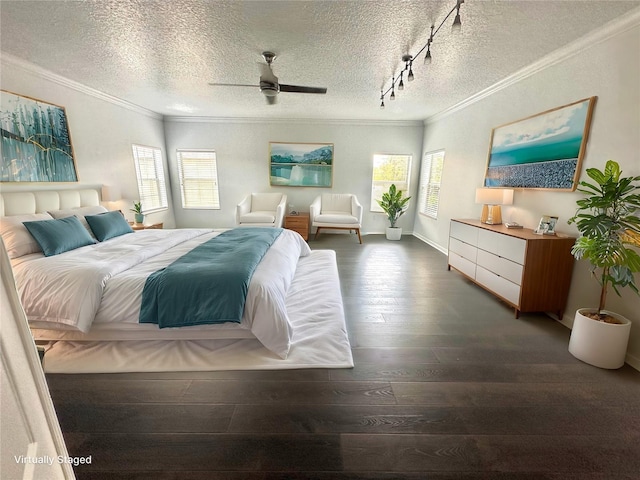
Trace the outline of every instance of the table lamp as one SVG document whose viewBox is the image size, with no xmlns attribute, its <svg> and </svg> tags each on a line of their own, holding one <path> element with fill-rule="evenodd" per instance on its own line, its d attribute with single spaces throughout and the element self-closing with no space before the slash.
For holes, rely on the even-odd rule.
<svg viewBox="0 0 640 480">
<path fill-rule="evenodd" d="M 501 205 L 511 205 L 513 202 L 513 189 L 491 188 L 482 187 L 476 189 L 475 203 L 484 205 L 483 206 L 481 217 L 481 222 L 486 224 L 497 225 L 502 223 L 501 210 Z"/>
</svg>

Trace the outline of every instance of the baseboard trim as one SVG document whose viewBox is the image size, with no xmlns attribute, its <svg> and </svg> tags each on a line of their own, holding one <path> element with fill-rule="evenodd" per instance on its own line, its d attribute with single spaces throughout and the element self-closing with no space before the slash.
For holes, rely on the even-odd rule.
<svg viewBox="0 0 640 480">
<path fill-rule="evenodd" d="M 436 243 L 430 240 L 426 237 L 418 233 L 413 232 L 412 235 L 425 243 L 439 251 L 445 255 L 448 255 L 448 250 Z"/>
</svg>

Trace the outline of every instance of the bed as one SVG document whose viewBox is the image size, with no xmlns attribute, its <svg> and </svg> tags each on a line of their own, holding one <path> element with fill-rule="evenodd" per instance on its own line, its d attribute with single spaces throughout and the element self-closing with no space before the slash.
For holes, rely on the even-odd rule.
<svg viewBox="0 0 640 480">
<path fill-rule="evenodd" d="M 292 324 L 287 306 L 287 294 L 294 280 L 299 261 L 309 261 L 336 274 L 335 257 L 321 251 L 312 252 L 298 233 L 281 229 L 253 271 L 248 287 L 242 316 L 235 322 L 162 328 L 153 323 L 139 323 L 143 292 L 149 276 L 165 268 L 199 247 L 217 241 L 229 232 L 209 229 L 143 230 L 124 234 L 71 249 L 59 254 L 45 256 L 23 227 L 24 222 L 75 217 L 87 228 L 86 219 L 105 211 L 100 202 L 97 189 L 3 193 L 0 197 L 1 231 L 3 242 L 11 260 L 17 287 L 34 336 L 38 340 L 112 341 L 127 340 L 195 340 L 229 338 L 256 338 L 269 350 L 282 359 L 287 357 L 293 337 Z M 327 303 L 333 310 L 328 314 L 344 318 L 341 299 L 329 298 Z M 329 277 L 328 282 L 339 286 L 338 278 Z"/>
</svg>

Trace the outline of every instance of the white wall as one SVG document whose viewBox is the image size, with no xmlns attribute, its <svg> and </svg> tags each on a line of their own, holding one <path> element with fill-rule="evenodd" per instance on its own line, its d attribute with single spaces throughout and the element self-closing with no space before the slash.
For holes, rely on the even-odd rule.
<svg viewBox="0 0 640 480">
<path fill-rule="evenodd" d="M 326 191 L 337 193 L 355 193 L 364 208 L 362 233 L 382 233 L 387 225 L 385 214 L 370 212 L 372 169 L 373 155 L 377 153 L 412 154 L 411 195 L 416 193 L 423 129 L 420 123 L 383 124 L 377 123 L 359 124 L 351 122 L 277 121 L 231 121 L 177 118 L 168 118 L 165 123 L 166 142 L 173 188 L 174 205 L 178 227 L 227 227 L 235 225 L 235 206 L 250 192 L 282 191 L 288 195 L 288 203 L 293 204 L 296 210 L 309 212 L 309 206 L 317 195 Z M 334 143 L 333 185 L 331 189 L 308 187 L 271 187 L 269 183 L 269 141 L 315 143 Z M 176 150 L 185 148 L 214 149 L 217 155 L 221 210 L 183 210 L 181 205 L 176 156 Z M 409 234 L 412 230 L 415 202 L 411 202 L 411 208 L 399 223 Z"/>
<path fill-rule="evenodd" d="M 621 166 L 624 176 L 640 176 L 640 15 L 636 15 L 635 26 L 620 28 L 614 36 L 601 42 L 585 42 L 585 48 L 574 55 L 544 69 L 465 108 L 426 125 L 424 141 L 424 152 L 444 148 L 446 153 L 441 193 L 441 205 L 437 222 L 417 214 L 413 232 L 446 250 L 450 218 L 479 218 L 480 206 L 474 203 L 475 188 L 483 185 L 491 128 L 591 96 L 597 96 L 588 144 L 582 168 L 582 179 L 588 179 L 585 170 L 594 166 L 602 169 L 607 159 L 615 159 Z M 503 219 L 519 222 L 530 228 L 535 228 L 542 214 L 555 214 L 561 217 L 556 228 L 560 232 L 577 235 L 577 230 L 565 222 L 575 213 L 575 201 L 583 196 L 578 192 L 559 192 L 516 189 L 513 207 L 503 207 Z M 590 278 L 586 262 L 577 262 L 575 267 L 564 323 L 571 325 L 576 308 L 597 306 L 599 284 Z M 640 297 L 627 290 L 621 298 L 610 292 L 607 307 L 634 321 L 628 352 L 628 361 L 640 369 Z"/>
<path fill-rule="evenodd" d="M 96 186 L 107 185 L 119 187 L 123 201 L 109 206 L 122 209 L 128 218 L 133 219 L 133 213 L 128 212 L 132 202 L 139 197 L 131 146 L 133 143 L 158 147 L 165 151 L 163 121 L 161 116 L 109 98 L 101 94 L 11 57 L 2 55 L 0 86 L 4 90 L 65 107 L 75 157 L 79 183 L 2 183 L 2 191 L 33 190 L 46 190 L 72 188 L 82 185 Z M 150 215 L 147 221 L 164 222 L 171 227 L 174 223 L 172 209 Z"/>
</svg>

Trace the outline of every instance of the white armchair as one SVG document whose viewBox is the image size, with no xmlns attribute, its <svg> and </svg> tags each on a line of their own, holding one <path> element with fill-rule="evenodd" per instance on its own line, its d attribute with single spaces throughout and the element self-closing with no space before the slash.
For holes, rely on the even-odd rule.
<svg viewBox="0 0 640 480">
<path fill-rule="evenodd" d="M 363 209 L 356 196 L 352 194 L 331 194 L 325 193 L 316 198 L 310 207 L 310 214 L 312 225 L 316 227 L 316 239 L 321 229 L 326 228 L 333 229 L 354 230 L 358 237 L 360 243 L 362 244 L 361 233 L 360 233 L 363 211 Z"/>
<path fill-rule="evenodd" d="M 252 193 L 243 199 L 241 203 L 237 205 L 236 212 L 236 225 L 243 227 L 249 226 L 272 227 L 282 227 L 287 203 L 287 195 L 279 193 Z"/>
</svg>

